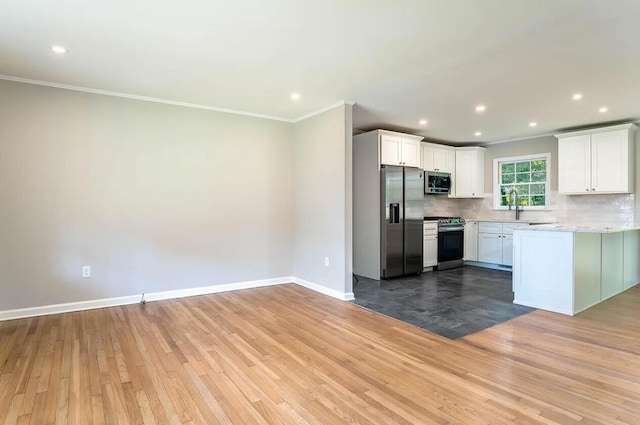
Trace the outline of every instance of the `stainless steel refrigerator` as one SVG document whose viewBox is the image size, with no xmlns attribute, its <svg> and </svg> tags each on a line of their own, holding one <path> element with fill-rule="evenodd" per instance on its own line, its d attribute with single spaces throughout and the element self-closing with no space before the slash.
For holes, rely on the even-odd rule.
<svg viewBox="0 0 640 425">
<path fill-rule="evenodd" d="M 423 207 L 424 187 L 424 173 L 422 169 L 407 167 L 383 166 L 381 170 L 381 226 L 381 275 L 383 279 L 411 274 L 420 273 L 423 268 L 423 223 L 424 211 Z"/>
</svg>

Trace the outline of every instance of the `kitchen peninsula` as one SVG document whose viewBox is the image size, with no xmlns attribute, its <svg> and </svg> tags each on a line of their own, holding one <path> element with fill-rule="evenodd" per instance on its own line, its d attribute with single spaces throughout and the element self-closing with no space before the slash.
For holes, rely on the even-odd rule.
<svg viewBox="0 0 640 425">
<path fill-rule="evenodd" d="M 514 234 L 513 285 L 514 303 L 569 315 L 574 315 L 636 285 L 640 280 L 640 223 L 615 224 L 603 223 L 556 223 L 552 224 L 536 225 L 515 229 Z"/>
</svg>

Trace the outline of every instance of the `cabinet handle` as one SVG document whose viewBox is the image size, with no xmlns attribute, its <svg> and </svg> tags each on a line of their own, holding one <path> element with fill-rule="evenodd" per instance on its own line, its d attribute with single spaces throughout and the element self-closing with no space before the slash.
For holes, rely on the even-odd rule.
<svg viewBox="0 0 640 425">
<path fill-rule="evenodd" d="M 589 189 L 587 187 L 586 191 L 589 192 Z"/>
<path fill-rule="evenodd" d="M 591 188 L 593 189 L 591 190 L 595 192 L 595 188 Z"/>
</svg>

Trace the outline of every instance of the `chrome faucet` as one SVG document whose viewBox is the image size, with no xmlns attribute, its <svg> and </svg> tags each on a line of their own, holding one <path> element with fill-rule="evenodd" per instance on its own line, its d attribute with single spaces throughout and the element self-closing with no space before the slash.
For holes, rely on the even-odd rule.
<svg viewBox="0 0 640 425">
<path fill-rule="evenodd" d="M 513 193 L 514 197 L 512 198 L 514 199 L 515 213 L 515 220 L 519 220 L 520 213 L 521 209 L 519 208 L 518 201 L 518 197 L 517 193 L 515 189 L 513 189 L 509 192 L 509 197 L 511 198 Z M 509 210 L 511 210 L 511 203 L 509 203 Z"/>
</svg>

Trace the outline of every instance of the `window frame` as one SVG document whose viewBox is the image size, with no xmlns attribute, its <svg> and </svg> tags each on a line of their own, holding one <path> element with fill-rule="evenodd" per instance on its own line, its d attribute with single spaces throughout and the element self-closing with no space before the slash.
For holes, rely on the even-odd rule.
<svg viewBox="0 0 640 425">
<path fill-rule="evenodd" d="M 515 162 L 541 160 L 546 160 L 545 202 L 545 205 L 535 206 L 521 206 L 520 208 L 528 210 L 549 210 L 550 208 L 549 200 L 550 190 L 551 158 L 551 153 L 542 153 L 536 154 L 510 157 L 493 158 L 493 210 L 508 210 L 509 206 L 502 206 L 500 203 L 501 198 L 500 185 L 500 164 L 504 162 Z"/>
</svg>

